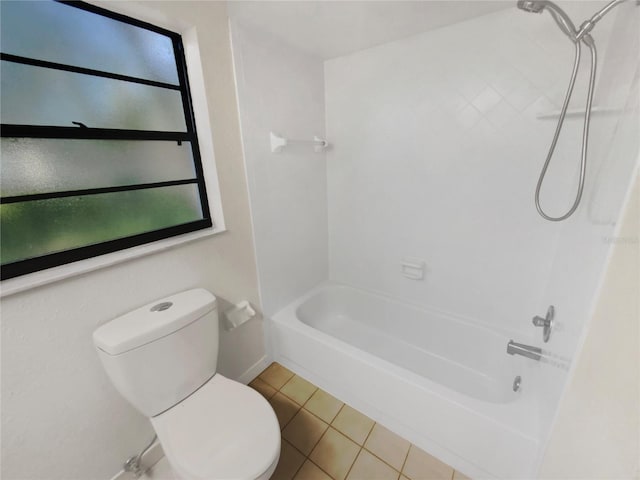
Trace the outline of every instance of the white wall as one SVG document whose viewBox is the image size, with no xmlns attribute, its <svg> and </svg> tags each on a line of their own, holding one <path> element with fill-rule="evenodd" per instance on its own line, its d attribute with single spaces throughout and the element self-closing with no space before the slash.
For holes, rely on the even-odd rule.
<svg viewBox="0 0 640 480">
<path fill-rule="evenodd" d="M 533 201 L 536 183 L 558 119 L 540 119 L 537 115 L 560 110 L 573 61 L 573 47 L 548 15 L 532 15 L 513 8 L 325 61 L 324 66 L 325 113 L 318 103 L 322 96 L 318 60 L 259 32 L 234 29 L 234 52 L 263 300 L 267 313 L 272 313 L 324 278 L 324 201 L 328 201 L 329 278 L 427 307 L 439 309 L 511 333 L 517 341 L 543 346 L 541 331 L 531 326 L 531 318 L 554 304 L 557 310 L 556 327 L 547 349 L 569 359 L 575 354 L 600 281 L 615 227 L 638 154 L 638 17 L 640 9 L 628 1 L 600 22 L 593 33 L 599 49 L 599 71 L 594 105 L 613 112 L 593 114 L 586 189 L 579 211 L 565 223 L 550 223 L 538 216 Z M 552 215 L 561 215 L 573 203 L 579 166 L 582 117 L 569 116 L 542 190 L 542 206 Z M 309 137 L 325 114 L 326 134 L 333 148 L 327 152 L 327 193 L 324 194 L 323 162 L 299 164 L 303 151 L 281 159 L 268 153 L 268 130 L 300 128 L 300 136 Z M 567 378 L 567 371 L 531 363 L 525 381 L 539 393 L 540 439 L 546 438 Z M 422 282 L 405 279 L 399 265 L 404 256 L 425 259 L 428 273 Z M 560 2 L 578 24 L 606 3 L 600 2 Z M 584 109 L 588 74 L 587 49 L 570 109 Z M 295 103 L 304 91 L 307 96 L 298 110 Z"/>
<path fill-rule="evenodd" d="M 324 138 L 324 90 L 323 63 L 321 59 L 301 52 L 255 29 L 244 29 L 240 24 L 232 23 L 234 54 L 245 160 L 249 185 L 262 303 L 265 314 L 272 314 L 306 291 L 328 278 L 326 171 L 325 153 L 314 153 L 311 146 L 288 145 L 281 153 L 271 153 L 269 142 L 270 131 L 292 139 L 312 139 L 314 135 Z M 233 3 L 229 9 L 233 17 Z"/>
<path fill-rule="evenodd" d="M 531 326 L 531 316 L 544 313 L 550 303 L 557 307 L 558 330 L 546 348 L 571 358 L 590 310 L 609 246 L 603 239 L 611 235 L 637 158 L 637 113 L 620 113 L 624 105 L 638 105 L 633 80 L 638 61 L 637 34 L 637 9 L 631 1 L 601 22 L 593 33 L 600 51 L 600 66 L 595 106 L 619 109 L 615 114 L 593 116 L 587 187 L 579 213 L 564 223 L 549 223 L 538 216 L 533 203 L 534 190 L 557 120 L 537 118 L 537 114 L 560 109 L 573 60 L 573 47 L 549 17 L 528 14 L 513 8 L 325 62 L 327 136 L 336 146 L 327 156 L 328 174 L 330 279 L 463 316 L 511 332 L 517 340 L 542 345 L 541 332 Z M 582 119 L 568 119 L 542 191 L 542 206 L 554 216 L 563 213 L 573 202 L 579 162 Z M 540 387 L 542 434 L 550 426 L 567 372 L 537 365 Z M 405 256 L 425 259 L 428 271 L 424 281 L 407 280 L 401 275 L 400 260 Z M 561 4 L 575 19 L 589 18 L 604 2 L 565 2 Z M 570 109 L 584 108 L 588 60 L 587 52 Z"/>
<path fill-rule="evenodd" d="M 540 479 L 625 479 L 638 478 L 640 474 L 640 334 L 639 326 L 640 312 L 639 298 L 640 282 L 638 267 L 640 263 L 639 243 L 640 225 L 640 181 L 637 177 L 633 193 L 629 199 L 621 228 L 612 240 L 615 246 L 607 268 L 605 280 L 584 344 L 578 357 L 571 381 L 561 403 L 558 416 L 543 460 Z"/>
<path fill-rule="evenodd" d="M 227 232 L 166 251 L 8 297 L 2 299 L 2 479 L 107 479 L 120 470 L 122 462 L 141 448 L 151 438 L 152 430 L 148 422 L 122 399 L 110 384 L 93 348 L 91 335 L 96 325 L 167 294 L 198 286 L 209 289 L 222 299 L 235 302 L 245 298 L 258 306 L 259 298 L 248 199 L 241 149 L 226 9 L 222 2 L 145 2 L 139 8 L 145 12 L 153 11 L 169 25 L 196 26 L 199 40 Z M 219 371 L 236 379 L 264 356 L 262 321 L 253 321 L 230 333 L 222 332 Z"/>
</svg>

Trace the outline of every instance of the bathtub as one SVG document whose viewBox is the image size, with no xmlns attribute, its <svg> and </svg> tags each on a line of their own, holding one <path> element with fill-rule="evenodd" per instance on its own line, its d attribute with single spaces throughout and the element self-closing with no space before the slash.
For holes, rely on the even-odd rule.
<svg viewBox="0 0 640 480">
<path fill-rule="evenodd" d="M 472 478 L 530 478 L 534 476 L 538 447 L 537 403 L 535 396 L 535 367 L 530 360 L 505 354 L 509 335 L 445 313 L 423 309 L 348 286 L 328 283 L 313 290 L 272 316 L 269 326 L 269 336 L 274 359 Z M 513 387 L 515 376 L 522 376 L 521 387 L 515 392 Z"/>
</svg>

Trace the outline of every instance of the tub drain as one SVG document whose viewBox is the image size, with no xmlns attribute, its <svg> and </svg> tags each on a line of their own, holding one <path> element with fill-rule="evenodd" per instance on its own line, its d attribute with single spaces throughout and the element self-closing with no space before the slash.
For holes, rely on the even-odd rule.
<svg viewBox="0 0 640 480">
<path fill-rule="evenodd" d="M 521 376 L 516 376 L 513 382 L 513 386 L 512 387 L 514 392 L 516 392 L 520 389 L 521 381 Z"/>
</svg>

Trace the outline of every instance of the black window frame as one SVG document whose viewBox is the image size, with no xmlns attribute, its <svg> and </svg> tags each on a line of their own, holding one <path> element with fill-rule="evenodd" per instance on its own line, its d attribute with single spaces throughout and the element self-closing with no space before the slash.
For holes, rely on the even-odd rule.
<svg viewBox="0 0 640 480">
<path fill-rule="evenodd" d="M 53 0 L 54 1 L 151 31 L 169 37 L 172 42 L 179 81 L 177 85 L 124 75 L 24 57 L 0 52 L 0 60 L 54 69 L 177 90 L 181 92 L 186 132 L 92 128 L 82 126 L 74 127 L 4 124 L 0 125 L 0 137 L 25 138 L 111 140 L 161 140 L 191 143 L 196 178 L 170 181 L 32 194 L 1 197 L 0 204 L 6 204 L 48 199 L 138 190 L 188 184 L 197 184 L 203 219 L 161 229 L 21 260 L 2 265 L 0 269 L 0 281 L 39 271 L 165 239 L 179 235 L 213 227 L 197 134 L 182 38 L 180 34 L 137 19 L 80 1 Z"/>
</svg>

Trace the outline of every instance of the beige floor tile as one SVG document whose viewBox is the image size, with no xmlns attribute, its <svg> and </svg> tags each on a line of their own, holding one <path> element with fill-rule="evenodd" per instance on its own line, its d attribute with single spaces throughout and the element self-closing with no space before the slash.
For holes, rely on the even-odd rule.
<svg viewBox="0 0 640 480">
<path fill-rule="evenodd" d="M 249 383 L 249 386 L 263 395 L 267 399 L 271 398 L 276 392 L 276 390 L 263 380 L 257 376 L 253 381 Z"/>
<path fill-rule="evenodd" d="M 375 422 L 351 407 L 347 405 L 345 405 L 332 422 L 332 426 L 356 442 L 360 445 L 363 445 Z"/>
<path fill-rule="evenodd" d="M 400 473 L 364 449 L 362 449 L 359 454 L 348 475 L 347 480 L 397 480 L 400 474 Z"/>
<path fill-rule="evenodd" d="M 283 429 L 294 416 L 300 408 L 297 404 L 279 392 L 269 399 L 269 402 L 272 406 L 276 414 L 281 429 Z"/>
<path fill-rule="evenodd" d="M 454 473 L 453 480 L 471 480 L 471 478 L 457 471 L 454 471 Z"/>
<path fill-rule="evenodd" d="M 324 472 L 317 466 L 310 461 L 308 459 L 303 465 L 296 475 L 295 480 L 332 480 L 331 477 Z"/>
<path fill-rule="evenodd" d="M 296 449 L 289 443 L 283 439 L 281 446 L 281 452 L 277 467 L 270 479 L 271 480 L 292 480 L 294 476 L 304 462 L 306 457 Z"/>
<path fill-rule="evenodd" d="M 307 402 L 304 407 L 326 422 L 331 423 L 344 404 L 340 401 L 326 392 L 320 389 L 318 389 Z"/>
<path fill-rule="evenodd" d="M 411 445 L 402 473 L 412 480 L 451 480 L 453 475 L 453 469 L 449 466 L 432 456 L 413 445 Z"/>
<path fill-rule="evenodd" d="M 376 423 L 373 428 L 364 446 L 371 452 L 386 462 L 394 468 L 399 471 L 401 470 L 407 455 L 410 446 L 410 442 L 398 436 L 381 425 Z"/>
<path fill-rule="evenodd" d="M 314 447 L 318 442 L 328 427 L 327 424 L 304 409 L 301 409 L 286 426 L 282 433 L 284 438 L 304 454 L 308 456 Z"/>
<path fill-rule="evenodd" d="M 344 480 L 356 457 L 360 449 L 358 445 L 343 435 L 333 428 L 329 428 L 325 433 L 318 444 L 313 450 L 309 458 L 331 476 L 334 480 Z"/>
<path fill-rule="evenodd" d="M 294 374 L 290 371 L 281 365 L 274 362 L 261 373 L 259 377 L 270 385 L 278 391 L 287 381 L 292 378 Z"/>
<path fill-rule="evenodd" d="M 401 474 L 400 477 L 400 479 L 398 480 L 409 480 L 407 477 Z"/>
<path fill-rule="evenodd" d="M 316 386 L 297 375 L 295 375 L 279 390 L 284 394 L 299 404 L 302 405 L 310 398 L 317 388 Z"/>
</svg>

